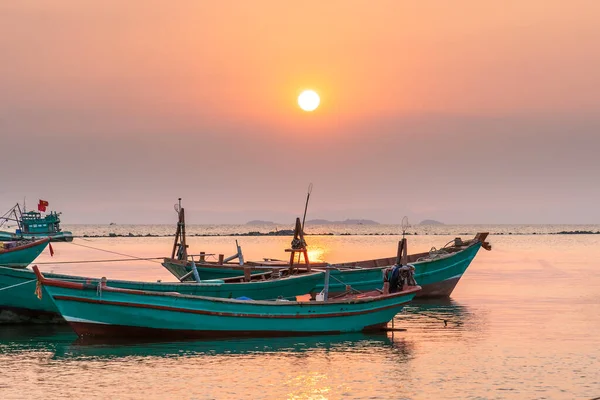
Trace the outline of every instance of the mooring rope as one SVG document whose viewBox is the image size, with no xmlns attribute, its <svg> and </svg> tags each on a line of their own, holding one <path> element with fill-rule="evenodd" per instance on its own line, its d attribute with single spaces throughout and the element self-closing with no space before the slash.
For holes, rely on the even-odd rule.
<svg viewBox="0 0 600 400">
<path fill-rule="evenodd" d="M 165 257 L 154 257 L 152 258 L 144 258 L 122 259 L 113 259 L 91 260 L 62 261 L 36 262 L 33 264 L 40 265 L 47 265 L 70 264 L 77 264 L 100 263 L 120 262 L 141 261 L 149 261 L 156 262 L 160 264 L 161 262 L 155 260 L 161 260 Z M 8 267 L 17 267 L 22 266 L 22 264 L 12 263 L 5 263 L 1 266 Z"/>
<path fill-rule="evenodd" d="M 355 289 L 350 285 L 333 276 L 330 273 L 330 279 L 333 279 L 342 284 L 346 286 L 347 287 L 349 287 L 351 291 L 354 291 L 359 294 L 360 294 L 364 293 L 360 291 L 356 289 Z"/>
<path fill-rule="evenodd" d="M 34 264 L 41 265 L 73 264 L 100 263 L 118 262 L 141 261 L 148 261 L 157 263 L 162 265 L 162 262 L 157 260 L 162 260 L 166 257 L 139 257 L 117 252 L 86 245 L 70 242 L 70 244 L 95 250 L 122 256 L 130 257 L 126 259 L 113 259 L 91 260 L 62 261 L 57 261 L 37 262 Z M 10 267 L 18 267 L 22 266 L 22 263 L 6 263 L 1 266 Z"/>
<path fill-rule="evenodd" d="M 89 246 L 72 242 L 69 243 L 76 246 L 78 246 L 93 249 L 95 250 L 109 253 L 123 256 L 132 258 L 133 259 L 145 261 L 150 261 L 159 259 L 163 259 L 165 257 L 158 257 L 144 258 L 118 252 L 103 249 L 91 246 Z M 157 263 L 161 263 L 158 261 L 152 261 Z"/>
<path fill-rule="evenodd" d="M 37 262 L 34 264 L 41 265 L 67 264 L 73 264 L 96 263 L 118 262 L 141 261 L 151 261 L 160 259 L 164 259 L 164 257 L 155 257 L 151 258 L 145 258 L 123 259 L 113 259 L 93 260 L 89 260 L 67 261 L 45 262 Z M 153 261 L 156 262 L 158 261 Z"/>
<path fill-rule="evenodd" d="M 9 289 L 23 285 L 29 283 L 37 281 L 37 279 L 33 279 L 35 280 L 31 280 L 23 282 L 6 287 L 0 289 L 0 291 L 8 290 Z"/>
</svg>

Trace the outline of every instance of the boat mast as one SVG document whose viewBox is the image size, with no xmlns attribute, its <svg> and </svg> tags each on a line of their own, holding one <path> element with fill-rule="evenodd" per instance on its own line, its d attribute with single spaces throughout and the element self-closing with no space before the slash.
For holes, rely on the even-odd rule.
<svg viewBox="0 0 600 400">
<path fill-rule="evenodd" d="M 310 197 L 312 191 L 313 185 L 311 182 L 308 187 L 307 198 L 306 200 L 304 213 L 302 223 L 302 232 L 304 232 L 305 220 L 307 212 L 307 209 Z"/>
<path fill-rule="evenodd" d="M 175 205 L 175 209 L 178 213 L 178 221 L 171 258 L 174 259 L 177 254 L 177 260 L 187 260 L 188 257 L 187 253 L 187 249 L 185 227 L 185 221 L 184 210 L 181 206 L 181 198 L 178 198 L 179 202 Z"/>
<path fill-rule="evenodd" d="M 22 214 L 19 203 L 18 203 L 14 206 L 3 215 L 0 218 L 0 226 L 3 226 L 6 222 L 11 221 L 16 222 L 18 227 L 18 229 L 22 229 L 21 222 Z M 10 218 L 12 214 L 13 218 Z"/>
<path fill-rule="evenodd" d="M 17 222 L 17 224 L 20 230 L 23 231 L 22 220 L 22 215 L 24 211 L 22 212 L 18 203 L 17 203 L 15 207 L 13 209 L 13 213 Z M 17 210 L 19 215 L 17 217 L 17 213 L 16 209 Z"/>
<path fill-rule="evenodd" d="M 302 241 L 304 242 L 304 246 L 306 246 L 306 244 L 304 241 L 304 232 L 305 220 L 307 212 L 307 209 L 310 197 L 312 191 L 313 185 L 311 182 L 308 187 L 307 196 L 305 204 L 304 214 L 303 216 L 301 228 L 302 236 Z M 297 262 L 299 265 L 300 261 L 300 254 L 299 252 Z M 305 256 L 305 261 L 307 261 L 306 258 Z"/>
<path fill-rule="evenodd" d="M 407 241 L 405 237 L 406 231 L 409 226 L 408 218 L 405 216 L 402 220 L 402 238 L 398 244 L 398 248 L 396 260 L 396 265 L 405 265 L 408 263 L 407 248 Z"/>
</svg>

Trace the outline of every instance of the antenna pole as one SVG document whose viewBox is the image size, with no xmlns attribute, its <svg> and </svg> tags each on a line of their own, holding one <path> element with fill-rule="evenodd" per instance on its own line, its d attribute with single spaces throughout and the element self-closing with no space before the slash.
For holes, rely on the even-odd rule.
<svg viewBox="0 0 600 400">
<path fill-rule="evenodd" d="M 307 209 L 309 201 L 310 196 L 312 191 L 313 185 L 314 184 L 310 183 L 308 188 L 307 197 L 305 205 L 305 208 L 302 223 L 302 230 L 304 233 L 305 220 L 307 212 Z"/>
</svg>

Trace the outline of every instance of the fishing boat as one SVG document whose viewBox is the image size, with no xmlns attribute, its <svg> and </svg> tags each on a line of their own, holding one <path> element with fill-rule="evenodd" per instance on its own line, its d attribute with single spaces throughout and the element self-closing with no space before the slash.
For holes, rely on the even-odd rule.
<svg viewBox="0 0 600 400">
<path fill-rule="evenodd" d="M 491 246 L 486 240 L 489 233 L 485 232 L 477 233 L 474 238 L 467 240 L 456 238 L 439 249 L 433 248 L 428 252 L 407 254 L 407 240 L 405 236 L 408 220 L 404 218 L 402 224 L 403 236 L 399 243 L 396 256 L 336 264 L 331 272 L 332 282 L 329 291 L 337 293 L 351 291 L 369 291 L 377 288 L 380 283 L 383 269 L 391 266 L 411 264 L 415 269 L 415 280 L 423 287 L 416 297 L 449 297 L 481 247 L 491 251 Z M 267 259 L 256 262 L 245 262 L 240 247 L 237 243 L 237 253 L 230 257 L 219 256 L 219 260 L 215 262 L 206 262 L 206 253 L 199 253 L 199 264 L 194 261 L 193 256 L 188 254 L 185 233 L 185 224 L 184 211 L 179 203 L 177 209 L 179 217 L 171 258 L 164 258 L 163 266 L 181 281 L 197 279 L 212 279 L 244 275 L 247 279 L 251 276 L 272 273 L 276 270 L 299 274 L 328 265 L 324 263 L 317 264 L 309 262 L 306 242 L 304 238 L 303 225 L 297 217 L 291 247 L 285 251 L 291 253 L 289 261 Z M 304 255 L 305 266 L 301 266 L 295 263 L 295 254 Z M 313 296 L 323 290 L 323 285 L 319 284 L 310 292 Z M 196 274 L 191 273 L 196 268 Z"/>
<path fill-rule="evenodd" d="M 400 291 L 385 294 L 380 291 L 350 295 L 328 300 L 326 292 L 323 301 L 270 301 L 227 299 L 188 295 L 177 293 L 161 293 L 142 290 L 126 289 L 46 278 L 35 265 L 34 268 L 40 287 L 38 296 L 50 296 L 63 317 L 79 336 L 122 337 L 157 337 L 164 336 L 179 339 L 202 337 L 281 336 L 336 333 L 381 330 L 420 290 L 420 286 L 403 286 Z"/>
<path fill-rule="evenodd" d="M 347 290 L 346 286 L 350 286 L 355 290 L 370 290 L 379 283 L 382 268 L 399 263 L 412 265 L 415 269 L 415 279 L 422 288 L 417 297 L 422 298 L 449 297 L 481 247 L 491 251 L 491 246 L 486 240 L 488 233 L 478 233 L 473 239 L 465 241 L 457 237 L 440 249 L 432 248 L 429 252 L 400 255 L 391 257 L 344 263 L 336 265 L 336 269 L 331 271 L 331 275 L 336 282 L 330 284 L 330 292 L 341 292 Z M 323 290 L 320 283 L 311 291 L 312 295 Z M 399 252 L 406 251 L 406 239 L 403 239 L 405 244 L 399 246 Z"/>
<path fill-rule="evenodd" d="M 491 246 L 486 240 L 488 233 L 483 232 L 477 234 L 474 238 L 467 240 L 456 238 L 440 249 L 433 248 L 428 252 L 407 254 L 403 264 L 409 263 L 415 267 L 415 279 L 422 288 L 416 297 L 449 297 L 481 247 L 491 251 Z M 382 269 L 400 263 L 399 256 L 395 256 L 366 260 L 348 262 L 332 265 L 336 269 L 331 270 L 332 282 L 330 286 L 330 292 L 344 292 L 350 288 L 361 291 L 368 291 L 378 287 L 381 279 Z M 272 273 L 273 268 L 289 268 L 291 264 L 285 261 L 265 261 L 261 262 L 247 263 L 243 266 L 235 263 L 196 263 L 199 275 L 203 279 L 214 279 L 218 277 L 239 277 L 244 274 L 258 275 Z M 186 280 L 192 280 L 191 265 L 190 261 L 168 258 L 163 261 L 163 266 L 179 279 Z M 316 294 L 324 288 L 320 283 L 311 290 L 311 294 Z M 311 263 L 313 270 L 319 270 L 323 263 Z M 297 273 L 303 273 L 301 268 Z"/>
<path fill-rule="evenodd" d="M 38 240 L 27 239 L 15 240 L 17 241 L 0 242 L 0 266 L 5 266 L 15 268 L 25 268 L 35 260 L 48 245 L 50 239 L 48 238 L 36 239 Z"/>
<path fill-rule="evenodd" d="M 16 223 L 17 227 L 14 232 L 0 231 L 0 240 L 16 240 L 24 238 L 37 238 L 50 237 L 51 241 L 62 241 L 69 242 L 73 240 L 72 232 L 64 231 L 60 228 L 60 213 L 52 211 L 42 216 L 41 212 L 45 212 L 48 205 L 48 201 L 40 200 L 38 206 L 38 211 L 26 211 L 24 206 L 23 211 L 18 203 L 2 216 L 0 218 L 0 227 L 9 223 L 9 222 Z"/>
<path fill-rule="evenodd" d="M 316 271 L 311 273 L 286 277 L 279 279 L 264 279 L 241 282 L 237 278 L 232 279 L 205 281 L 198 283 L 141 282 L 137 281 L 115 280 L 105 280 L 104 284 L 116 288 L 160 292 L 176 292 L 181 294 L 225 298 L 234 298 L 247 297 L 257 300 L 278 299 L 276 298 L 296 300 L 296 296 L 308 294 L 318 282 L 323 281 L 323 272 Z M 36 277 L 33 271 L 26 269 L 0 268 L 0 322 L 46 322 L 51 323 L 64 322 L 54 304 L 48 296 L 38 300 L 34 293 Z M 60 274 L 46 273 L 46 278 L 82 283 L 98 287 L 103 280 L 98 278 L 92 278 Z"/>
</svg>

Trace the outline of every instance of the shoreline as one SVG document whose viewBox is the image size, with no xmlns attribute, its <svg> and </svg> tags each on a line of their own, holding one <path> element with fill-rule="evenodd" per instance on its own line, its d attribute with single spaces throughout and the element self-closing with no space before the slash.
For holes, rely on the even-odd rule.
<svg viewBox="0 0 600 400">
<path fill-rule="evenodd" d="M 187 234 L 188 237 L 241 237 L 264 236 L 273 236 L 292 237 L 294 232 L 281 231 L 276 232 L 269 232 L 265 233 L 259 232 L 234 233 L 222 234 Z M 506 236 L 516 235 L 517 236 L 540 235 L 600 235 L 600 231 L 564 231 L 544 233 L 538 232 L 527 233 L 509 232 L 490 232 L 491 236 L 495 235 Z M 132 234 L 134 233 L 122 234 L 111 233 L 104 235 L 74 235 L 73 238 L 102 238 L 153 237 L 174 237 L 174 234 L 165 235 L 153 234 L 149 233 L 145 234 Z M 306 233 L 305 236 L 402 236 L 402 233 Z M 407 231 L 406 236 L 465 236 L 474 235 L 478 232 L 444 233 L 408 233 Z"/>
</svg>

